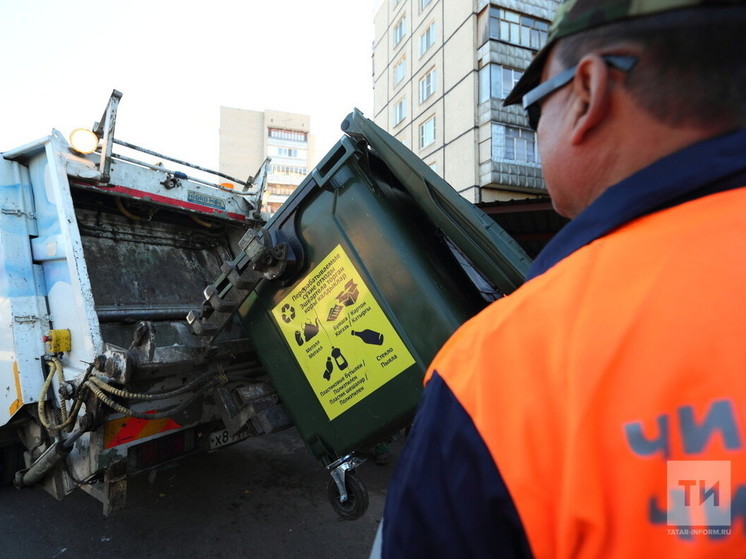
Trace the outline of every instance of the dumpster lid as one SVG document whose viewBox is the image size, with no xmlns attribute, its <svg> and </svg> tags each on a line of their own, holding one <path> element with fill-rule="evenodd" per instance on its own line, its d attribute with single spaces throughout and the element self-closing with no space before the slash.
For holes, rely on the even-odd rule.
<svg viewBox="0 0 746 559">
<path fill-rule="evenodd" d="M 359 109 L 354 109 L 342 123 L 341 128 L 351 138 L 365 141 L 369 147 L 388 167 L 404 188 L 427 214 L 433 222 L 474 265 L 485 277 L 504 293 L 510 293 L 522 284 L 532 261 L 516 241 L 482 211 L 457 193 L 450 185 L 404 145 L 363 115 Z"/>
</svg>

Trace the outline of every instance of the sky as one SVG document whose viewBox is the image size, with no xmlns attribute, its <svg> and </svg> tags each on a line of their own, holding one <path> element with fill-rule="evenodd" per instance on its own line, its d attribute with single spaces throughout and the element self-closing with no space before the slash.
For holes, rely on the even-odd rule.
<svg viewBox="0 0 746 559">
<path fill-rule="evenodd" d="M 341 136 L 340 123 L 355 106 L 372 118 L 372 67 L 373 15 L 381 0 L 199 0 L 64 0 L 0 0 L 0 45 L 2 76 L 0 91 L 0 153 L 50 134 L 54 127 L 66 136 L 75 128 L 91 126 L 100 119 L 113 88 L 124 93 L 117 113 L 116 138 L 217 170 L 220 106 L 262 111 L 267 109 L 310 114 L 311 131 L 316 137 L 317 158 L 321 158 Z"/>
</svg>

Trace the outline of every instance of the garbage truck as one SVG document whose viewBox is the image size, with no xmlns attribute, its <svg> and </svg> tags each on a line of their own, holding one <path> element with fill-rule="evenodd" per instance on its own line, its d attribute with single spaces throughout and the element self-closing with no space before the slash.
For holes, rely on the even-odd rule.
<svg viewBox="0 0 746 559">
<path fill-rule="evenodd" d="M 47 137 L 0 154 L 0 480 L 21 489 L 40 485 L 58 499 L 79 488 L 101 501 L 107 516 L 126 505 L 127 478 L 201 451 L 214 451 L 245 439 L 295 427 L 311 453 L 329 473 L 328 500 L 342 518 L 354 519 L 364 514 L 369 500 L 362 480 L 355 474 L 370 447 L 388 440 L 411 422 L 421 392 L 423 375 L 430 360 L 453 330 L 491 302 L 520 286 L 530 258 L 498 225 L 458 194 L 415 155 L 356 109 L 343 120 L 341 139 L 271 218 L 261 208 L 270 159 L 244 181 L 115 138 L 117 109 L 123 94 L 115 90 L 92 130 L 75 130 L 68 141 L 56 129 Z"/>
</svg>

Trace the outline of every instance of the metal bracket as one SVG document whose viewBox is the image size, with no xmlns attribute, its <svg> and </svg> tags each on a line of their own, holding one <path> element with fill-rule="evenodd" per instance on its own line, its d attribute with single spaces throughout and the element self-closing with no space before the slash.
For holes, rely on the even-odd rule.
<svg viewBox="0 0 746 559">
<path fill-rule="evenodd" d="M 24 216 L 31 219 L 35 219 L 36 217 L 34 213 L 35 212 L 25 211 L 15 208 L 2 208 L 2 214 L 6 215 L 10 215 L 18 217 L 22 217 Z"/>
<path fill-rule="evenodd" d="M 240 253 L 235 260 L 223 264 L 221 276 L 204 290 L 205 299 L 200 308 L 189 312 L 186 320 L 195 334 L 204 339 L 206 345 L 210 343 L 262 279 L 273 280 L 281 277 L 287 269 L 296 266 L 297 260 L 294 251 L 282 233 L 274 230 L 268 232 L 264 230 L 257 232 L 250 230 L 239 242 Z"/>
<path fill-rule="evenodd" d="M 160 183 L 162 185 L 168 190 L 175 188 L 182 186 L 181 185 L 180 177 L 178 177 L 174 174 L 168 173 L 166 179 Z"/>
<path fill-rule="evenodd" d="M 113 90 L 105 110 L 100 121 L 94 125 L 94 132 L 103 142 L 99 167 L 103 182 L 109 182 L 110 177 L 111 161 L 114 138 L 114 132 L 118 105 L 121 99 L 123 94 L 117 90 Z"/>
<path fill-rule="evenodd" d="M 49 315 L 38 316 L 34 315 L 20 315 L 14 317 L 14 321 L 20 324 L 25 323 L 31 323 L 39 321 L 45 321 L 50 322 L 53 318 Z"/>
<path fill-rule="evenodd" d="M 347 472 L 355 469 L 367 460 L 367 459 L 350 454 L 326 466 L 338 490 L 340 503 L 347 502 L 348 497 L 345 480 Z"/>
<path fill-rule="evenodd" d="M 271 161 L 272 161 L 271 157 L 267 157 L 262 164 L 254 177 L 250 177 L 245 186 L 239 190 L 242 192 L 248 192 L 248 186 L 258 186 L 254 199 L 254 210 L 253 217 L 257 219 L 261 217 L 262 198 L 267 185 L 267 179 Z"/>
</svg>

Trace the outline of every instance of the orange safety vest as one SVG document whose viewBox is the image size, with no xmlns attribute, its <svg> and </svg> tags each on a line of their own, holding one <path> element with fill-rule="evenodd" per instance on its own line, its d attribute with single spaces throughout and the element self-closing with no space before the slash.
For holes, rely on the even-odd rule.
<svg viewBox="0 0 746 559">
<path fill-rule="evenodd" d="M 533 554 L 538 558 L 655 558 L 746 557 L 746 255 L 746 188 L 713 194 L 637 219 L 579 249 L 467 323 L 443 346 L 427 378 L 435 371 L 468 414 L 510 493 Z M 723 520 L 729 506 L 730 518 Z"/>
</svg>

